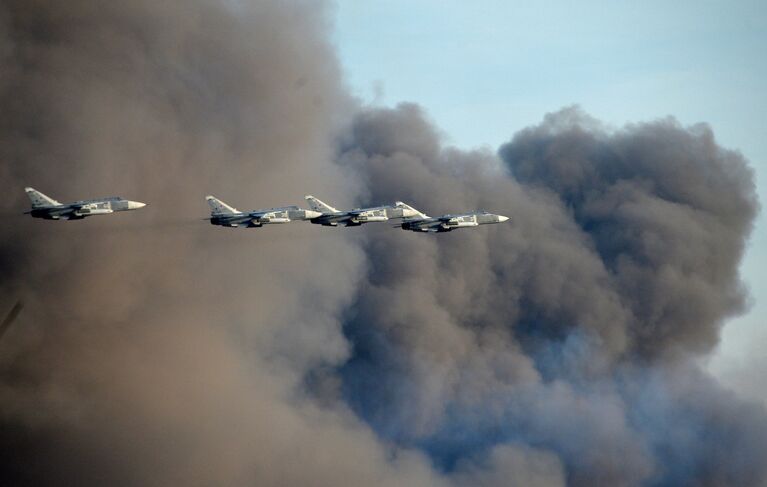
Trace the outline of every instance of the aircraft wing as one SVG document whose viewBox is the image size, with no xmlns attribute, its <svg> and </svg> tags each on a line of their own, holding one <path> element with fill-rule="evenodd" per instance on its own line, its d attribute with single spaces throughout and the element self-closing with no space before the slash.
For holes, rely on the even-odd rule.
<svg viewBox="0 0 767 487">
<path fill-rule="evenodd" d="M 337 213 L 329 214 L 324 214 L 316 219 L 322 222 L 333 223 L 343 223 L 352 219 L 355 215 L 350 212 L 341 212 Z"/>
<path fill-rule="evenodd" d="M 227 217 L 231 222 L 239 224 L 247 224 L 260 225 L 261 219 L 268 218 L 271 213 L 267 211 L 251 211 L 253 212 L 242 213 L 238 215 L 234 215 Z"/>
<path fill-rule="evenodd" d="M 71 212 L 81 216 L 86 215 L 106 214 L 113 213 L 113 211 L 107 201 L 97 200 L 91 201 L 81 201 L 69 204 L 68 206 Z"/>
<path fill-rule="evenodd" d="M 420 228 L 428 228 L 438 226 L 442 224 L 441 218 L 434 218 L 430 217 L 425 219 L 406 219 L 401 222 L 404 223 L 408 223 L 410 226 Z"/>
<path fill-rule="evenodd" d="M 270 217 L 286 213 L 288 211 L 287 209 L 275 208 L 276 209 L 259 210 L 248 212 L 247 215 L 255 219 L 259 218 Z"/>
<path fill-rule="evenodd" d="M 274 223 L 289 222 L 290 220 L 288 212 L 298 207 L 285 207 L 283 208 L 273 208 L 262 210 L 256 210 L 247 214 L 251 221 L 255 223 Z"/>
<path fill-rule="evenodd" d="M 80 219 L 87 214 L 87 210 L 82 210 L 80 206 L 69 204 L 63 204 L 65 205 L 45 206 L 40 206 L 25 212 L 25 214 L 35 214 L 35 213 L 47 215 L 49 217 L 63 220 L 76 219 Z"/>
<path fill-rule="evenodd" d="M 58 206 L 44 207 L 36 208 L 24 213 L 31 213 L 36 210 L 39 211 L 45 211 L 48 215 L 61 216 L 69 215 L 73 214 L 79 210 L 79 207 L 70 205 L 60 205 Z"/>
<path fill-rule="evenodd" d="M 215 220 L 224 224 L 232 226 L 260 226 L 259 220 L 262 214 L 256 213 L 232 213 L 228 214 L 212 214 L 207 220 Z"/>
</svg>

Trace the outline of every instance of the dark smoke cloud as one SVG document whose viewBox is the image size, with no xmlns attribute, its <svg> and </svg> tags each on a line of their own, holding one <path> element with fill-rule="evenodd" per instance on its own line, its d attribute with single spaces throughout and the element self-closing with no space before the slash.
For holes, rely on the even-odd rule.
<svg viewBox="0 0 767 487">
<path fill-rule="evenodd" d="M 438 135 L 414 104 L 359 114 L 341 160 L 345 167 L 364 168 L 374 201 L 401 197 L 430 214 L 482 208 L 512 216 L 513 223 L 437 237 L 377 232 L 364 244 L 371 267 L 345 329 L 355 353 L 341 369 L 345 398 L 386 439 L 427 451 L 437 467 L 466 483 L 608 485 L 760 485 L 767 480 L 767 471 L 754 453 L 767 447 L 767 416 L 763 408 L 743 403 L 690 363 L 713 348 L 724 319 L 743 310 L 746 296 L 736 272 L 757 208 L 752 172 L 739 154 L 719 147 L 706 125 L 684 128 L 671 118 L 610 131 L 574 107 L 548 115 L 540 125 L 521 131 L 499 150 L 500 159 L 489 153 L 441 149 Z"/>
<path fill-rule="evenodd" d="M 631 314 L 630 333 L 637 353 L 648 354 L 683 351 L 706 352 L 715 345 L 722 319 L 743 310 L 745 294 L 737 277 L 737 267 L 758 206 L 756 199 L 752 173 L 740 155 L 717 146 L 710 128 L 702 124 L 685 130 L 672 119 L 629 127 L 614 135 L 606 136 L 602 131 L 584 128 L 583 116 L 572 110 L 549 116 L 541 126 L 522 131 L 499 151 L 517 180 L 526 185 L 541 186 L 556 193 L 581 229 L 589 234 L 590 240 L 613 279 L 613 285 Z"/>
<path fill-rule="evenodd" d="M 693 365 L 714 346 L 723 320 L 743 310 L 745 296 L 736 269 L 757 208 L 750 169 L 738 154 L 717 146 L 707 126 L 685 128 L 668 119 L 609 132 L 577 109 L 565 109 L 517 135 L 497 153 L 445 149 L 436 130 L 415 105 L 361 111 L 344 91 L 337 61 L 327 41 L 328 10 L 319 2 L 58 2 L 5 0 L 0 7 L 0 206 L 0 310 L 23 298 L 25 309 L 0 342 L 0 478 L 9 485 L 764 485 L 767 473 L 758 454 L 767 448 L 767 413 L 738 399 Z M 439 235 L 415 235 L 381 225 L 331 230 L 300 223 L 255 231 L 226 231 L 197 220 L 208 212 L 202 197 L 210 192 L 242 208 L 296 203 L 308 191 L 342 206 L 404 200 L 433 215 L 481 208 L 511 216 L 513 223 Z M 21 189 L 29 184 L 63 201 L 114 193 L 151 203 L 141 211 L 67 223 L 35 221 L 18 215 L 28 204 Z"/>
<path fill-rule="evenodd" d="M 0 340 L 2 337 L 9 329 L 18 316 L 23 308 L 23 304 L 21 301 L 17 301 L 0 324 Z"/>
<path fill-rule="evenodd" d="M 27 307 L 0 344 L 0 477 L 3 485 L 251 485 L 428 484 L 436 477 L 420 453 L 384 445 L 342 404 L 319 406 L 312 397 L 300 393 L 305 371 L 319 364 L 338 363 L 349 352 L 338 322 L 364 266 L 363 255 L 345 234 L 298 224 L 256 232 L 221 231 L 200 220 L 209 212 L 203 197 L 210 192 L 244 209 L 296 203 L 308 192 L 333 196 L 340 206 L 354 200 L 356 180 L 331 163 L 335 139 L 354 104 L 341 88 L 338 64 L 326 39 L 329 21 L 324 6 L 315 2 L 110 2 L 4 1 L 0 7 L 0 161 L 3 221 L 0 236 L 0 308 L 7 309 L 21 296 Z M 62 201 L 115 194 L 150 203 L 138 212 L 71 222 L 35 221 L 19 214 L 29 206 L 22 189 L 29 184 Z"/>
</svg>

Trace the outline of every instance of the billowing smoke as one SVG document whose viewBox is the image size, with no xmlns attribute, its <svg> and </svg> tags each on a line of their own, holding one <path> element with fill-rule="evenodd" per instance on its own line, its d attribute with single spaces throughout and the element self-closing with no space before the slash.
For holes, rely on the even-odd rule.
<svg viewBox="0 0 767 487">
<path fill-rule="evenodd" d="M 429 214 L 483 208 L 513 217 L 511 224 L 437 236 L 375 232 L 365 245 L 370 266 L 345 328 L 355 353 L 341 369 L 345 398 L 385 439 L 426 451 L 438 467 L 467 483 L 550 485 L 565 482 L 572 485 L 759 485 L 767 480 L 767 470 L 757 454 L 767 446 L 767 415 L 762 407 L 741 403 L 693 365 L 693 359 L 712 350 L 724 319 L 743 310 L 746 296 L 736 273 L 757 207 L 751 171 L 739 154 L 720 148 L 706 125 L 684 128 L 670 119 L 609 131 L 574 107 L 548 115 L 540 125 L 521 131 L 495 155 L 442 149 L 437 135 L 415 105 L 358 115 L 341 160 L 343 166 L 363 168 L 375 200 L 403 198 Z"/>
<path fill-rule="evenodd" d="M 0 343 L 0 477 L 3 485 L 314 485 L 427 483 L 432 474 L 420 455 L 384 445 L 343 405 L 320 407 L 298 387 L 312 366 L 344 360 L 349 350 L 338 319 L 354 294 L 354 285 L 364 266 L 363 255 L 344 233 L 300 223 L 258 231 L 235 231 L 209 226 L 204 195 L 211 193 L 243 209 L 295 204 L 310 191 L 349 205 L 355 196 L 356 181 L 332 163 L 335 139 L 354 104 L 342 89 L 337 61 L 326 39 L 329 20 L 324 7 L 314 2 L 117 1 L 5 1 L 0 8 L 1 81 L 0 176 L 3 197 L 0 266 L 3 316 L 19 298 L 26 306 Z M 28 184 L 61 201 L 116 194 L 150 204 L 140 211 L 68 222 L 36 221 L 20 213 L 29 207 L 22 189 Z"/>
<path fill-rule="evenodd" d="M 416 105 L 362 111 L 346 93 L 327 35 L 330 23 L 327 6 L 317 2 L 110 2 L 3 1 L 0 12 L 0 183 L 5 197 L 0 203 L 0 316 L 22 300 L 25 305 L 0 342 L 0 478 L 8 485 L 743 485 L 761 485 L 767 478 L 761 455 L 767 446 L 767 415 L 762 407 L 740 402 L 694 364 L 714 347 L 723 320 L 742 311 L 746 297 L 736 271 L 757 207 L 751 173 L 740 155 L 717 146 L 707 126 L 685 128 L 668 119 L 611 132 L 576 109 L 566 109 L 519 133 L 496 154 L 447 149 Z M 211 193 L 243 209 L 295 203 L 310 192 L 341 207 L 401 199 L 432 215 L 481 208 L 513 217 L 510 223 L 438 235 L 419 235 L 378 225 L 332 230 L 300 223 L 248 231 L 214 228 L 200 220 L 208 211 L 202 196 Z M 136 212 L 69 222 L 36 221 L 19 214 L 28 206 L 22 187 L 32 186 L 62 201 L 115 194 L 150 203 Z"/>
</svg>

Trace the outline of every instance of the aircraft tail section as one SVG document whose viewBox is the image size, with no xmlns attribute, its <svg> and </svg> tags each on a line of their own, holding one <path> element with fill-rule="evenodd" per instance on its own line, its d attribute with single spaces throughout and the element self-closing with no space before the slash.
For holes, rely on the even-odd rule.
<svg viewBox="0 0 767 487">
<path fill-rule="evenodd" d="M 406 218 L 426 219 L 430 217 L 424 213 L 405 203 L 400 201 L 395 202 L 395 207 L 401 208 L 407 210 Z"/>
<path fill-rule="evenodd" d="M 211 209 L 211 214 L 216 215 L 228 214 L 232 214 L 239 213 L 237 209 L 227 204 L 211 195 L 207 195 L 206 199 Z"/>
<path fill-rule="evenodd" d="M 305 198 L 309 204 L 312 210 L 317 211 L 323 213 L 338 213 L 339 211 L 331 206 L 325 203 L 311 195 L 306 195 Z"/>
<path fill-rule="evenodd" d="M 29 186 L 24 189 L 32 203 L 32 207 L 41 207 L 56 206 L 62 204 Z"/>
</svg>

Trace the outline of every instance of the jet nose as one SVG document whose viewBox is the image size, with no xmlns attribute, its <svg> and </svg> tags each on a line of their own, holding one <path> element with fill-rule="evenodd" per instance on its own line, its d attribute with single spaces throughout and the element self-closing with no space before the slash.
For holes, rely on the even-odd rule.
<svg viewBox="0 0 767 487">
<path fill-rule="evenodd" d="M 145 203 L 136 201 L 128 201 L 128 208 L 129 210 L 138 209 L 145 207 L 146 205 Z"/>
<path fill-rule="evenodd" d="M 509 218 L 509 217 L 504 216 L 500 215 L 498 215 L 498 218 L 499 222 L 504 222 L 510 219 Z"/>
</svg>

